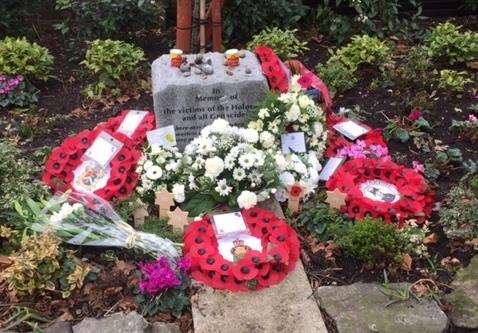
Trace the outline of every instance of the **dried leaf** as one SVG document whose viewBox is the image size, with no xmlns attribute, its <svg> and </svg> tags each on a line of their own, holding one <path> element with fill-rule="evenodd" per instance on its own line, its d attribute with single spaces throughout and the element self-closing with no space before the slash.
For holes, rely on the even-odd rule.
<svg viewBox="0 0 478 333">
<path fill-rule="evenodd" d="M 411 256 L 407 253 L 403 255 L 402 259 L 401 268 L 406 271 L 410 271 L 412 267 L 412 261 L 413 261 Z"/>
<path fill-rule="evenodd" d="M 428 294 L 429 290 L 427 286 L 425 284 L 421 283 L 417 283 L 412 286 L 412 291 L 416 296 L 421 297 L 422 297 Z"/>
<path fill-rule="evenodd" d="M 438 239 L 438 235 L 435 233 L 433 233 L 427 236 L 423 239 L 423 244 L 428 245 L 433 245 L 437 243 Z"/>
<path fill-rule="evenodd" d="M 132 264 L 128 262 L 126 262 L 122 260 L 118 260 L 116 263 L 116 268 L 120 271 L 124 273 L 125 275 L 129 275 L 135 268 L 135 265 Z"/>
<path fill-rule="evenodd" d="M 12 261 L 9 257 L 1 255 L 0 256 L 0 265 L 4 265 L 9 266 L 12 262 Z"/>
</svg>

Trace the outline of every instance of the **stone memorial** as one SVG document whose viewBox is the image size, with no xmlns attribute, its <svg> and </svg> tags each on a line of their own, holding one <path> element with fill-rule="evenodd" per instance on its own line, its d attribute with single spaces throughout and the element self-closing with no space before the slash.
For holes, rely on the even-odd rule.
<svg viewBox="0 0 478 333">
<path fill-rule="evenodd" d="M 224 118 L 234 125 L 240 126 L 244 125 L 246 113 L 252 109 L 256 103 L 264 98 L 268 90 L 267 79 L 263 76 L 259 62 L 253 53 L 247 51 L 242 54 L 239 66 L 231 68 L 225 65 L 225 59 L 222 53 L 207 53 L 203 55 L 186 55 L 180 68 L 171 66 L 170 55 L 166 54 L 154 61 L 152 67 L 152 77 L 154 108 L 158 128 L 174 124 L 177 144 L 181 151 L 188 143 L 200 133 L 201 129 L 210 124 L 217 118 Z"/>
</svg>

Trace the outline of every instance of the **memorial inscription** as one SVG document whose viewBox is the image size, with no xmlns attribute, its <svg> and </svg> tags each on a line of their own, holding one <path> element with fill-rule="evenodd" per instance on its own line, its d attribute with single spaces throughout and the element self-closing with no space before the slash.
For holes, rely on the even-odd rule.
<svg viewBox="0 0 478 333">
<path fill-rule="evenodd" d="M 246 113 L 254 108 L 255 104 L 263 99 L 268 89 L 267 82 L 261 71 L 260 66 L 254 54 L 247 52 L 245 58 L 241 60 L 241 65 L 233 69 L 233 76 L 226 73 L 227 67 L 223 66 L 224 56 L 219 53 L 211 53 L 204 55 L 211 58 L 214 69 L 214 74 L 207 76 L 193 75 L 185 77 L 176 69 L 169 66 L 169 55 L 162 56 L 153 63 L 153 92 L 155 113 L 158 127 L 174 125 L 178 147 L 181 149 L 200 133 L 201 129 L 210 124 L 217 118 L 224 118 L 232 124 L 239 126 L 244 125 Z M 245 68 L 253 69 L 250 74 L 246 73 Z"/>
</svg>

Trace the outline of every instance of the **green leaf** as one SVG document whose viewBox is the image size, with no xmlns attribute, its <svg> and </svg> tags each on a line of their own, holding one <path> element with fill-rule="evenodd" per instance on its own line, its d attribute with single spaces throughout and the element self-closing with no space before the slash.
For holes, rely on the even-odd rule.
<svg viewBox="0 0 478 333">
<path fill-rule="evenodd" d="M 211 195 L 198 193 L 194 195 L 191 199 L 186 202 L 183 209 L 189 212 L 191 216 L 198 216 L 204 213 L 209 212 L 214 209 L 217 204 L 215 200 L 213 199 Z"/>
<path fill-rule="evenodd" d="M 395 134 L 395 137 L 403 143 L 407 142 L 410 138 L 409 132 L 402 128 L 397 128 L 394 134 Z"/>
</svg>

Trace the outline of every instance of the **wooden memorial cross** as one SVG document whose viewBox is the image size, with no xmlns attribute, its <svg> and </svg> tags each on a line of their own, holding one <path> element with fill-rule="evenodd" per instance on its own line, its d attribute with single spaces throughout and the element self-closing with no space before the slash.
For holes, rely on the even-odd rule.
<svg viewBox="0 0 478 333">
<path fill-rule="evenodd" d="M 164 189 L 155 193 L 155 204 L 159 206 L 159 218 L 164 219 L 168 219 L 169 217 L 170 208 L 175 205 L 173 197 L 174 198 L 173 194 L 168 191 Z"/>
</svg>

